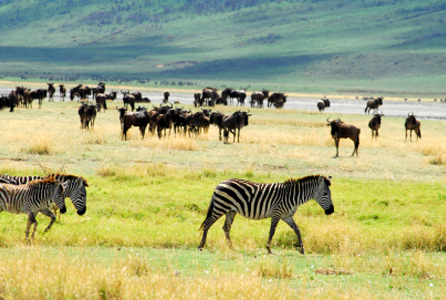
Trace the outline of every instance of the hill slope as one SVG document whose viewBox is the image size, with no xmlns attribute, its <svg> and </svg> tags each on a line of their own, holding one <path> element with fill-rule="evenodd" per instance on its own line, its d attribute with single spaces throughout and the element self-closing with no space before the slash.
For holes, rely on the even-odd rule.
<svg viewBox="0 0 446 300">
<path fill-rule="evenodd" d="M 374 1 L 308 0 L 271 2 L 262 0 L 225 1 L 183 0 L 168 1 L 114 0 L 106 4 L 93 0 L 24 0 L 20 1 L 2 0 L 0 4 L 0 28 L 2 35 L 0 42 L 0 75 L 30 77 L 41 76 L 46 78 L 78 80 L 87 77 L 95 79 L 162 80 L 241 83 L 257 85 L 272 84 L 292 90 L 307 89 L 378 90 L 393 92 L 442 92 L 441 84 L 446 78 L 443 71 L 446 64 L 446 29 L 443 23 L 446 19 L 446 5 L 443 1 L 392 0 Z"/>
</svg>

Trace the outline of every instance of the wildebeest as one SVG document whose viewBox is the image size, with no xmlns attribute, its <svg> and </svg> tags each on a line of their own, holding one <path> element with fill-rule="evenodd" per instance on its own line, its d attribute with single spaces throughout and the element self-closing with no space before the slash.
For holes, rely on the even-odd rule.
<svg viewBox="0 0 446 300">
<path fill-rule="evenodd" d="M 269 97 L 269 91 L 264 89 L 263 88 L 262 92 L 258 92 L 258 91 L 252 93 L 251 96 L 251 107 L 255 107 L 256 102 L 258 108 L 263 108 L 263 101 Z"/>
<path fill-rule="evenodd" d="M 56 90 L 54 86 L 54 82 L 52 83 L 47 83 L 48 87 L 47 92 L 48 90 L 49 100 L 47 101 L 54 101 L 53 97 L 56 91 Z"/>
<path fill-rule="evenodd" d="M 62 101 L 64 101 L 66 94 L 66 89 L 64 85 L 65 84 L 59 84 L 59 88 L 60 96 L 62 99 Z"/>
<path fill-rule="evenodd" d="M 222 126 L 223 122 L 224 114 L 219 112 L 214 112 L 210 114 L 210 124 L 213 125 L 217 126 L 219 129 L 219 139 L 221 142 L 222 138 L 221 132 L 224 128 Z"/>
<path fill-rule="evenodd" d="M 31 105 L 30 98 L 30 89 L 22 87 L 17 87 L 16 89 L 16 93 L 18 94 L 21 99 L 22 106 L 26 108 Z"/>
<path fill-rule="evenodd" d="M 327 107 L 330 107 L 330 103 L 329 99 L 324 96 L 324 98 L 323 98 L 317 102 L 317 107 L 320 112 L 325 111 L 323 110 Z"/>
<path fill-rule="evenodd" d="M 107 100 L 111 100 L 114 101 L 116 99 L 117 93 L 116 91 L 112 91 L 108 93 L 106 93 L 104 94 Z"/>
<path fill-rule="evenodd" d="M 416 134 L 418 142 L 418 138 L 421 138 L 420 123 L 416 118 L 417 117 L 413 114 L 415 113 L 409 113 L 407 119 L 406 117 L 405 126 L 406 134 L 405 141 L 407 141 L 407 132 L 409 129 L 410 133 L 410 141 L 412 141 L 412 131 L 414 130 Z"/>
<path fill-rule="evenodd" d="M 70 100 L 73 101 L 75 96 L 79 97 L 81 101 L 87 99 L 90 94 L 91 96 L 91 89 L 87 86 L 83 86 L 80 84 L 70 90 Z"/>
<path fill-rule="evenodd" d="M 10 104 L 10 112 L 12 112 L 14 111 L 14 107 L 18 105 L 18 101 L 19 97 L 16 91 L 12 90 L 8 95 L 8 99 Z"/>
<path fill-rule="evenodd" d="M 208 101 L 214 101 L 214 104 L 215 103 L 218 97 L 218 89 L 216 88 L 208 87 L 204 89 L 203 89 L 201 98 L 200 98 L 199 102 L 200 106 L 201 106 L 205 105 L 205 103 L 208 104 Z"/>
<path fill-rule="evenodd" d="M 224 139 L 225 139 L 224 143 L 228 143 L 229 132 L 233 133 L 233 143 L 235 143 L 235 137 L 237 132 L 237 142 L 239 143 L 240 130 L 244 127 L 248 125 L 248 118 L 252 115 L 248 113 L 250 112 L 245 112 L 237 111 L 230 115 L 228 115 L 224 116 L 222 122 L 222 126 L 224 130 Z"/>
<path fill-rule="evenodd" d="M 273 92 L 268 98 L 268 107 L 269 107 L 273 106 L 275 102 L 277 102 L 281 100 L 284 102 L 286 102 L 287 95 L 286 95 L 283 93 Z"/>
<path fill-rule="evenodd" d="M 37 89 L 39 90 L 34 90 L 29 93 L 30 100 L 30 104 L 32 107 L 32 101 L 36 99 L 37 99 L 39 104 L 39 108 L 41 108 L 41 105 L 44 98 L 47 97 L 47 90 L 45 89 Z"/>
<path fill-rule="evenodd" d="M 371 110 L 372 109 L 376 111 L 379 107 L 379 106 L 383 105 L 383 97 L 380 97 L 373 100 L 368 101 L 364 112 L 369 114 Z"/>
<path fill-rule="evenodd" d="M 198 93 L 194 93 L 194 106 L 196 107 L 201 106 L 200 102 L 201 94 L 202 93 L 196 92 Z"/>
<path fill-rule="evenodd" d="M 4 109 L 5 108 L 11 108 L 11 106 L 10 102 L 9 97 L 3 96 L 4 95 L 0 96 L 0 110 Z M 10 111 L 12 111 L 11 109 Z"/>
<path fill-rule="evenodd" d="M 227 87 L 221 92 L 221 96 L 227 104 L 228 101 L 227 100 L 230 95 L 230 93 L 232 89 Z"/>
<path fill-rule="evenodd" d="M 168 90 L 166 90 L 163 95 L 164 95 L 163 103 L 167 103 L 169 98 L 170 94 Z"/>
<path fill-rule="evenodd" d="M 196 136 L 203 130 L 204 133 L 207 133 L 210 123 L 208 115 L 209 115 L 209 110 L 203 110 L 200 112 L 198 112 L 188 115 L 187 119 L 188 123 L 189 138 L 193 133 Z"/>
<path fill-rule="evenodd" d="M 107 108 L 106 102 L 107 98 L 104 94 L 97 94 L 96 97 L 96 102 L 98 105 L 98 109 L 99 113 L 101 110 L 101 106 L 105 107 L 104 108 L 104 113 Z"/>
<path fill-rule="evenodd" d="M 90 123 L 92 127 L 94 127 L 94 123 L 97 112 L 96 109 L 96 105 L 87 103 L 82 103 L 78 110 L 78 113 L 80 117 L 81 127 L 83 129 L 90 129 Z"/>
<path fill-rule="evenodd" d="M 117 111 L 118 109 L 119 115 L 119 121 L 120 119 L 121 129 L 123 125 L 124 116 L 127 110 L 125 107 L 119 108 L 116 106 Z"/>
<path fill-rule="evenodd" d="M 149 122 L 149 116 L 147 111 L 145 110 L 140 110 L 142 111 L 132 112 L 126 112 L 123 117 L 123 125 L 122 129 L 123 129 L 122 139 L 127 139 L 127 131 L 133 126 L 138 126 L 142 135 L 142 139 L 144 139 L 145 131 Z"/>
<path fill-rule="evenodd" d="M 134 95 L 129 93 L 130 92 L 123 92 L 121 91 L 122 95 L 123 93 L 123 99 L 124 105 L 127 109 L 128 105 L 130 105 L 132 110 L 133 112 L 135 108 L 135 102 L 137 102 L 135 97 Z"/>
<path fill-rule="evenodd" d="M 176 120 L 174 126 L 174 133 L 176 136 L 177 132 L 180 134 L 180 127 L 184 128 L 183 129 L 183 132 L 186 136 L 188 121 L 188 117 L 191 113 L 191 110 L 187 111 L 184 110 L 180 108 L 177 108 L 175 112 L 176 112 Z"/>
<path fill-rule="evenodd" d="M 169 137 L 171 132 L 172 127 L 176 121 L 176 118 L 177 114 L 176 114 L 174 109 L 168 109 L 166 113 L 162 114 L 159 114 L 157 118 L 156 117 L 158 139 L 161 139 L 162 132 L 164 131 L 164 137 L 166 137 L 166 132 L 168 128 L 169 130 Z"/>
<path fill-rule="evenodd" d="M 93 99 L 95 99 L 97 94 L 105 94 L 105 83 L 103 82 L 99 82 L 97 86 L 92 88 L 91 87 L 92 95 Z"/>
<path fill-rule="evenodd" d="M 379 114 L 374 114 L 374 117 L 369 121 L 368 126 L 371 129 L 372 133 L 372 139 L 375 137 L 376 140 L 378 136 L 378 130 L 381 126 L 381 117 L 385 115 L 382 113 L 377 113 Z"/>
<path fill-rule="evenodd" d="M 238 106 L 240 94 L 238 90 L 232 89 L 230 88 L 229 96 L 230 100 L 230 105 L 232 105 L 234 97 L 236 100 L 237 98 L 237 104 Z"/>
<path fill-rule="evenodd" d="M 247 96 L 246 91 L 246 89 L 241 89 L 239 92 L 238 104 L 241 106 L 244 106 L 245 104 L 245 100 Z"/>
<path fill-rule="evenodd" d="M 352 156 L 356 153 L 358 157 L 359 138 L 360 134 L 360 129 L 356 126 L 344 123 L 338 118 L 337 120 L 329 121 L 329 118 L 327 118 L 328 126 L 331 126 L 331 137 L 335 140 L 336 150 L 336 157 L 338 157 L 339 141 L 342 138 L 350 138 L 354 142 L 355 146 Z"/>
</svg>

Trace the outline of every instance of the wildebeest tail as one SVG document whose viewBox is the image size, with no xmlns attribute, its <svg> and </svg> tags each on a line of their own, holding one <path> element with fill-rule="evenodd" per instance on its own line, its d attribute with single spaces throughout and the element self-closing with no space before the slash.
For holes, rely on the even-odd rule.
<svg viewBox="0 0 446 300">
<path fill-rule="evenodd" d="M 209 206 L 207 214 L 205 219 L 201 225 L 199 229 L 199 231 L 202 230 L 205 224 L 206 220 L 208 220 L 211 216 L 213 212 L 214 206 L 214 199 L 212 198 Z"/>
</svg>

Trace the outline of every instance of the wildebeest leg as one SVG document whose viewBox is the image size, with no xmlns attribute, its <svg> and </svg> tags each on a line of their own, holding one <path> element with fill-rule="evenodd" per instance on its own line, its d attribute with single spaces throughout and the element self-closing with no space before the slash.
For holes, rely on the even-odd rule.
<svg viewBox="0 0 446 300">
<path fill-rule="evenodd" d="M 224 143 L 227 144 L 228 142 L 229 133 L 229 129 L 224 128 Z"/>
<path fill-rule="evenodd" d="M 233 222 L 237 213 L 238 212 L 233 211 L 229 211 L 226 215 L 226 220 L 224 226 L 221 228 L 224 230 L 228 243 L 229 246 L 232 250 L 232 243 L 230 237 L 230 230 Z"/>
<path fill-rule="evenodd" d="M 222 137 L 221 130 L 224 128 L 219 127 L 219 141 L 222 141 Z"/>
<path fill-rule="evenodd" d="M 282 219 L 284 221 L 293 229 L 297 236 L 298 241 L 297 246 L 299 249 L 300 247 L 299 252 L 302 254 L 304 254 L 304 249 L 300 231 L 293 218 L 294 217 L 289 217 Z"/>
<path fill-rule="evenodd" d="M 269 237 L 266 247 L 268 251 L 268 254 L 272 254 L 271 247 L 272 238 L 273 238 L 277 225 L 280 220 L 280 217 L 276 215 L 272 217 L 271 222 Z"/>
<path fill-rule="evenodd" d="M 235 132 L 236 130 L 238 134 L 237 135 L 237 142 L 239 143 L 240 132 L 240 128 L 237 129 L 239 130 L 235 129 Z"/>
<path fill-rule="evenodd" d="M 142 135 L 142 139 L 144 139 L 145 131 L 147 126 L 140 126 L 139 129 L 140 127 L 140 131 Z"/>
<path fill-rule="evenodd" d="M 405 142 L 407 142 L 407 129 L 406 129 Z"/>
<path fill-rule="evenodd" d="M 44 232 L 47 232 L 52 226 L 56 220 L 56 216 L 54 214 L 50 209 L 46 208 L 40 210 L 41 213 L 51 218 L 51 220 L 49 224 L 45 229 Z"/>
<path fill-rule="evenodd" d="M 338 157 L 338 153 L 339 143 L 339 138 L 335 138 L 336 152 L 335 158 L 336 157 Z"/>
<path fill-rule="evenodd" d="M 355 152 L 356 152 L 357 157 L 358 155 L 359 139 L 359 135 L 356 140 L 355 142 L 354 140 L 354 143 L 355 147 L 353 152 L 351 156 L 354 156 Z"/>
</svg>

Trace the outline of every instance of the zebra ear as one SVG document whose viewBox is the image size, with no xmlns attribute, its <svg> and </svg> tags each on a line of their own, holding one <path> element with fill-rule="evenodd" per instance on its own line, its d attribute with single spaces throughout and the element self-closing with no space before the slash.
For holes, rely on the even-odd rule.
<svg viewBox="0 0 446 300">
<path fill-rule="evenodd" d="M 328 175 L 328 179 L 331 183 L 331 181 L 333 177 L 330 175 L 329 177 Z"/>
</svg>

